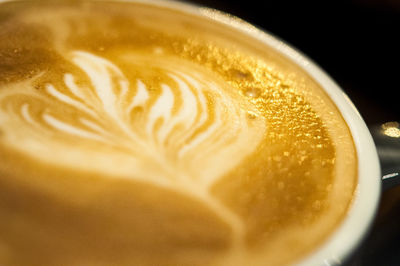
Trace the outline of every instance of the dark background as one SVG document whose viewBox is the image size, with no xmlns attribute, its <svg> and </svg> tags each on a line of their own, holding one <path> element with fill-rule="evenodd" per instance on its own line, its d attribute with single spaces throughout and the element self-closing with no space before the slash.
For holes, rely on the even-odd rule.
<svg viewBox="0 0 400 266">
<path fill-rule="evenodd" d="M 356 106 L 370 128 L 386 122 L 400 120 L 400 106 L 398 98 L 400 71 L 400 59 L 399 55 L 400 43 L 400 0 L 359 0 L 337 1 L 332 0 L 310 1 L 289 1 L 221 0 L 191 0 L 190 2 L 218 9 L 237 16 L 277 36 L 306 54 L 327 72 L 340 86 L 351 99 Z M 346 266 L 373 265 L 396 266 L 400 265 L 400 188 L 396 188 L 384 192 L 375 222 L 369 235 L 357 252 L 345 263 Z"/>
</svg>

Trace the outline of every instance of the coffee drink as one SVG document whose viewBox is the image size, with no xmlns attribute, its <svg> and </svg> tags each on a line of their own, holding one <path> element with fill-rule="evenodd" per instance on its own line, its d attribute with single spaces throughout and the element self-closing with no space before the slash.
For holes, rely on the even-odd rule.
<svg viewBox="0 0 400 266">
<path fill-rule="evenodd" d="M 338 110 L 320 86 L 298 66 L 252 35 L 250 25 L 247 33 L 213 19 L 218 13 L 205 9 L 195 12 L 178 4 L 119 1 L 7 1 L 0 4 L 0 265 L 278 265 L 294 263 L 311 253 L 329 237 L 340 224 L 349 209 L 357 182 L 356 154 L 350 131 Z"/>
</svg>

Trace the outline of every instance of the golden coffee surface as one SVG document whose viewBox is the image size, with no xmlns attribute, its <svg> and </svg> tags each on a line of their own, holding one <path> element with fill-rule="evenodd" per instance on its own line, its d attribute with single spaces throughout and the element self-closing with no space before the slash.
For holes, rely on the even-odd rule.
<svg viewBox="0 0 400 266">
<path fill-rule="evenodd" d="M 311 253 L 333 233 L 349 210 L 357 182 L 356 153 L 348 127 L 333 103 L 314 80 L 289 60 L 250 35 L 210 19 L 215 13 L 205 8 L 196 13 L 156 4 L 110 1 L 12 1 L 0 3 L 0 262 L 4 266 L 27 265 L 99 265 L 278 265 L 291 264 Z"/>
</svg>

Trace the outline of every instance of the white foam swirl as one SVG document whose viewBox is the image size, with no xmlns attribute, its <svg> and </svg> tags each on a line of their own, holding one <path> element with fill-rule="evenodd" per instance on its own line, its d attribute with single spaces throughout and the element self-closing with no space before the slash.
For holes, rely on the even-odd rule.
<svg viewBox="0 0 400 266">
<path fill-rule="evenodd" d="M 117 65 L 106 59 L 87 52 L 75 51 L 71 53 L 71 60 L 84 75 L 87 82 L 76 82 L 79 78 L 70 73 L 65 73 L 63 79 L 64 85 L 45 84 L 45 90 L 38 91 L 25 83 L 19 85 L 19 89 L 0 88 L 0 125 L 4 130 L 7 144 L 27 154 L 50 163 L 105 173 L 110 175 L 131 178 L 187 192 L 200 198 L 205 201 L 229 221 L 236 232 L 242 231 L 239 219 L 217 201 L 213 200 L 209 192 L 210 186 L 235 167 L 258 146 L 266 130 L 265 122 L 262 117 L 249 116 L 248 112 L 255 113 L 254 108 L 225 84 L 217 79 L 213 79 L 194 68 L 190 69 L 177 66 L 174 70 L 168 65 L 163 65 L 162 61 L 153 63 L 155 68 L 162 69 L 163 75 L 158 84 L 139 77 L 135 80 L 129 80 Z"/>
</svg>

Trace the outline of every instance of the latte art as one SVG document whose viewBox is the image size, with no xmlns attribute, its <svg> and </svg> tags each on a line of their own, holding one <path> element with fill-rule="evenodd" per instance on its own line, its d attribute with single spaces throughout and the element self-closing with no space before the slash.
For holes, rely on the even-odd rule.
<svg viewBox="0 0 400 266">
<path fill-rule="evenodd" d="M 249 104 L 229 92 L 223 93 L 225 84 L 219 84 L 194 70 L 187 74 L 178 70 L 162 69 L 162 61 L 154 63 L 166 80 L 148 87 L 140 78 L 130 81 L 116 65 L 105 59 L 87 52 L 77 51 L 71 53 L 71 60 L 86 76 L 88 83 L 77 84 L 74 74 L 68 73 L 63 75 L 64 87 L 57 88 L 49 82 L 39 89 L 33 84 L 36 78 L 16 85 L 23 90 L 7 89 L 1 89 L 0 100 L 2 108 L 1 122 L 6 130 L 5 137 L 11 137 L 9 144 L 35 157 L 42 156 L 42 159 L 54 163 L 69 163 L 74 166 L 98 169 L 98 163 L 93 159 L 93 165 L 83 164 L 74 152 L 81 149 L 69 146 L 71 140 L 77 143 L 91 141 L 117 149 L 103 154 L 86 147 L 87 154 L 81 156 L 96 156 L 101 161 L 103 157 L 112 157 L 114 152 L 118 158 L 125 157 L 131 167 L 138 172 L 136 176 L 131 176 L 132 172 L 127 169 L 126 176 L 173 187 L 194 182 L 206 190 L 215 180 L 233 167 L 257 147 L 266 130 L 265 118 L 253 115 L 258 111 Z M 147 162 L 158 162 L 159 173 L 148 172 Z M 227 154 L 236 154 L 229 163 L 222 161 Z M 63 149 L 59 156 L 49 155 L 49 151 Z M 23 135 L 18 136 L 18 141 L 13 141 L 16 132 Z M 100 169 L 115 173 L 115 169 Z M 197 164 L 203 165 L 205 169 L 198 169 Z M 65 135 L 65 139 L 58 138 L 60 134 Z"/>
<path fill-rule="evenodd" d="M 0 264 L 8 266 L 37 264 L 45 266 L 96 265 L 279 265 L 293 263 L 311 252 L 331 234 L 341 221 L 350 205 L 356 181 L 356 157 L 351 135 L 339 112 L 317 83 L 298 67 L 267 46 L 248 35 L 200 15 L 145 3 L 77 1 L 48 1 L 32 2 L 12 1 L 0 5 L 0 151 Z"/>
<path fill-rule="evenodd" d="M 24 153 L 52 164 L 65 164 L 69 167 L 76 167 L 94 171 L 106 172 L 122 177 L 135 179 L 178 190 L 205 201 L 230 224 L 239 235 L 242 230 L 239 219 L 209 194 L 210 187 L 220 178 L 239 163 L 258 146 L 266 130 L 265 118 L 253 115 L 258 111 L 249 104 L 228 92 L 225 84 L 219 84 L 207 76 L 192 70 L 187 74 L 177 69 L 162 68 L 163 64 L 162 60 L 154 62 L 155 66 L 165 78 L 165 83 L 155 84 L 150 87 L 141 79 L 130 81 L 124 75 L 122 70 L 108 60 L 87 52 L 75 51 L 71 53 L 71 60 L 86 76 L 88 83 L 77 84 L 76 78 L 70 73 L 64 74 L 64 86 L 60 89 L 49 83 L 42 88 L 35 88 L 35 80 L 46 73 L 40 74 L 29 82 L 17 85 L 21 90 L 2 88 L 0 95 L 1 112 L 0 122 L 6 130 L 3 137 L 8 139 L 8 144 Z M 83 147 L 78 144 L 89 142 L 93 142 L 90 147 Z M 225 158 L 228 156 L 234 156 L 228 163 Z M 99 150 L 96 145 L 103 145 L 103 149 Z"/>
</svg>

